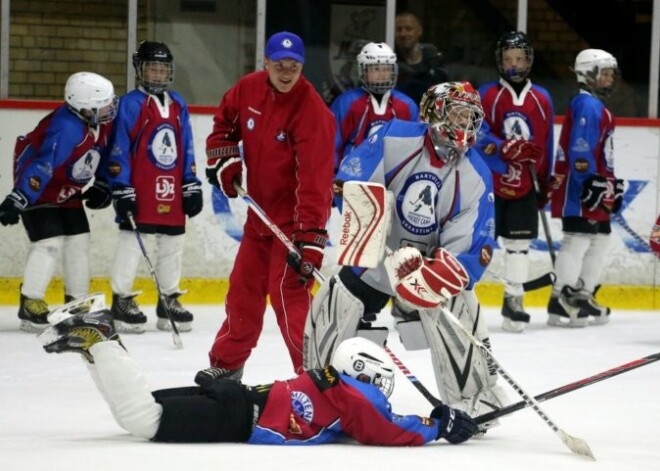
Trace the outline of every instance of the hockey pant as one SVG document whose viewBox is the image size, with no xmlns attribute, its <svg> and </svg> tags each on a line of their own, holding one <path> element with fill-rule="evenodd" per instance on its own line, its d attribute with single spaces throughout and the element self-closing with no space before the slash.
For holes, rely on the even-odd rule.
<svg viewBox="0 0 660 471">
<path fill-rule="evenodd" d="M 311 309 L 306 321 L 303 342 L 303 364 L 305 370 L 324 367 L 330 364 L 334 350 L 343 340 L 359 336 L 367 338 L 383 346 L 389 332 L 386 327 L 372 327 L 371 322 L 375 320 L 375 316 L 386 304 L 391 297 L 372 288 L 362 281 L 348 268 L 342 268 L 339 274 L 330 277 L 322 284 L 314 298 Z"/>
<path fill-rule="evenodd" d="M 557 256 L 555 270 L 557 276 L 554 291 L 559 293 L 563 287 L 567 285 L 573 288 L 582 288 L 592 294 L 598 282 L 607 259 L 606 255 L 609 244 L 609 234 L 590 234 L 565 232 L 562 242 L 562 246 Z"/>
<path fill-rule="evenodd" d="M 133 293 L 132 289 L 139 265 L 142 261 L 143 254 L 135 235 L 132 231 L 120 230 L 118 241 L 111 273 L 111 283 L 113 292 L 121 296 L 129 296 Z M 164 295 L 171 295 L 179 292 L 182 264 L 183 245 L 185 239 L 183 234 L 179 235 L 156 234 L 157 255 L 154 269 L 160 284 L 159 288 Z"/>
<path fill-rule="evenodd" d="M 23 285 L 21 290 L 22 294 L 31 299 L 44 299 L 46 291 L 59 262 L 62 257 L 62 271 L 65 287 L 65 293 L 75 299 L 83 298 L 88 294 L 90 281 L 89 257 L 90 233 L 86 232 L 70 236 L 62 235 L 31 242 L 27 256 L 24 272 Z"/>
</svg>

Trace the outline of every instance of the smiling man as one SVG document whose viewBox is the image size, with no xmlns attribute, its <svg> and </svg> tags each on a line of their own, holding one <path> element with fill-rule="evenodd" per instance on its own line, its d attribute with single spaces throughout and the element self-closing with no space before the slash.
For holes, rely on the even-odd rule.
<svg viewBox="0 0 660 471">
<path fill-rule="evenodd" d="M 247 187 L 251 196 L 276 224 L 297 246 L 301 255 L 299 263 L 288 264 L 286 248 L 259 219 L 253 212 L 249 211 L 244 233 L 230 278 L 230 286 L 226 301 L 226 318 L 219 331 L 210 352 L 210 367 L 198 373 L 196 380 L 199 384 L 218 377 L 240 378 L 246 361 L 257 342 L 262 329 L 266 300 L 269 296 L 295 372 L 302 372 L 302 335 L 311 300 L 310 289 L 313 283 L 313 268 L 320 268 L 327 239 L 326 224 L 331 210 L 335 126 L 333 116 L 320 96 L 302 73 L 305 56 L 303 41 L 296 34 L 284 31 L 270 36 L 265 49 L 265 70 L 245 75 L 225 94 L 215 114 L 213 132 L 207 137 L 207 179 L 229 198 L 238 196 L 233 182 L 243 183 L 243 167 L 247 170 Z M 239 141 L 243 141 L 243 154 L 239 153 Z"/>
</svg>

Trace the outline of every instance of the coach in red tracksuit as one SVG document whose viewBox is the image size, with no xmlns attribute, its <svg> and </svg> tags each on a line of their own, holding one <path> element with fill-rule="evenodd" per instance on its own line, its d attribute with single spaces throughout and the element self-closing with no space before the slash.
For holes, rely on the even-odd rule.
<svg viewBox="0 0 660 471">
<path fill-rule="evenodd" d="M 240 378 L 246 361 L 259 339 L 268 295 L 296 373 L 302 372 L 302 336 L 306 317 L 311 301 L 312 271 L 320 268 L 327 239 L 326 224 L 330 214 L 335 126 L 333 116 L 310 82 L 301 75 L 304 61 L 304 46 L 301 38 L 291 32 L 278 32 L 270 38 L 266 46 L 265 70 L 249 74 L 240 79 L 224 96 L 214 117 L 214 127 L 207 139 L 207 176 L 210 183 L 220 188 L 228 198 L 238 196 L 232 182 L 242 182 L 243 166 L 247 172 L 247 191 L 272 220 L 298 247 L 302 255 L 299 263 L 287 264 L 287 249 L 253 211 L 249 211 L 244 233 L 229 281 L 230 285 L 226 301 L 226 318 L 217 335 L 210 352 L 211 368 L 200 371 L 195 380 L 200 383 L 209 378 L 225 377 Z M 239 152 L 239 140 L 243 143 L 243 156 Z"/>
</svg>

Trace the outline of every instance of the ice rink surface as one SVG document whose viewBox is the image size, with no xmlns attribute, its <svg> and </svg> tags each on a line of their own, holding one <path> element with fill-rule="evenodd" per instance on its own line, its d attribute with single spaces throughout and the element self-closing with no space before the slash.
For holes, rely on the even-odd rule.
<svg viewBox="0 0 660 471">
<path fill-rule="evenodd" d="M 131 436 L 118 427 L 87 373 L 79 354 L 45 354 L 36 336 L 19 331 L 15 306 L 0 306 L 0 471 L 110 470 L 139 471 L 226 470 L 440 470 L 451 471 L 488 470 L 591 470 L 660 471 L 660 399 L 660 362 L 653 363 L 540 404 L 555 423 L 567 433 L 586 440 L 598 460 L 594 463 L 571 453 L 552 430 L 529 408 L 499 419 L 502 425 L 488 432 L 483 438 L 455 446 L 443 441 L 416 448 L 367 447 L 354 444 L 288 447 L 223 444 L 155 444 Z M 543 311 L 531 309 L 532 323 L 523 335 L 502 332 L 497 308 L 485 308 L 496 358 L 528 393 L 535 395 L 660 351 L 660 312 L 616 311 L 609 325 L 573 330 L 547 327 Z M 189 306 L 196 316 L 193 332 L 182 334 L 184 350 L 174 349 L 171 334 L 155 330 L 154 306 L 143 306 L 150 319 L 146 334 L 123 336 L 125 345 L 141 365 L 154 389 L 192 384 L 194 373 L 208 365 L 207 352 L 224 315 L 223 306 Z M 246 366 L 245 383 L 261 383 L 292 376 L 291 365 L 270 310 L 260 342 Z M 408 352 L 403 349 L 395 333 L 390 333 L 389 346 L 433 394 L 436 389 L 428 351 Z M 399 371 L 392 401 L 395 412 L 428 415 L 432 407 Z M 521 400 L 501 379 L 513 403 Z M 391 324 L 389 313 L 382 313 L 380 323 Z"/>
</svg>

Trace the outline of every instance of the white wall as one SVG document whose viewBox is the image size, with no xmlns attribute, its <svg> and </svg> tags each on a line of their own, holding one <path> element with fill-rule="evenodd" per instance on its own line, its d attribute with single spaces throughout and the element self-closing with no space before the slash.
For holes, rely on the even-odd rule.
<svg viewBox="0 0 660 471">
<path fill-rule="evenodd" d="M 211 204 L 211 189 L 204 179 L 204 142 L 211 129 L 211 115 L 192 115 L 199 176 L 204 182 L 205 208 L 201 214 L 188 223 L 183 272 L 185 277 L 227 278 L 237 249 L 237 242 L 227 234 L 224 227 L 213 212 Z M 647 182 L 645 187 L 622 214 L 631 228 L 646 240 L 657 215 L 660 201 L 657 186 L 660 163 L 660 128 L 618 126 L 615 135 L 616 174 L 622 179 Z M 651 254 L 637 252 L 625 245 L 633 240 L 620 226 L 614 224 L 611 250 L 603 280 L 604 284 L 624 284 L 643 285 L 660 284 L 660 268 Z M 12 188 L 12 159 L 15 137 L 30 131 L 47 112 L 41 110 L 24 110 L 0 109 L 0 197 L 4 197 Z M 88 211 L 92 230 L 92 276 L 107 278 L 117 233 L 112 207 L 99 211 Z M 0 277 L 21 277 L 28 241 L 23 228 L 21 224 L 9 227 L 0 227 Z M 548 251 L 532 250 L 533 265 L 531 276 L 550 270 Z M 559 221 L 550 219 L 553 240 L 561 241 L 561 229 Z M 241 201 L 232 201 L 232 209 L 237 212 L 240 220 L 244 220 L 245 204 Z M 491 269 L 501 273 L 501 254 L 497 250 Z M 334 252 L 330 247 L 326 260 L 334 260 Z M 149 276 L 143 267 L 142 275 Z M 335 226 L 334 216 L 331 225 Z M 540 238 L 544 240 L 542 230 Z"/>
</svg>

